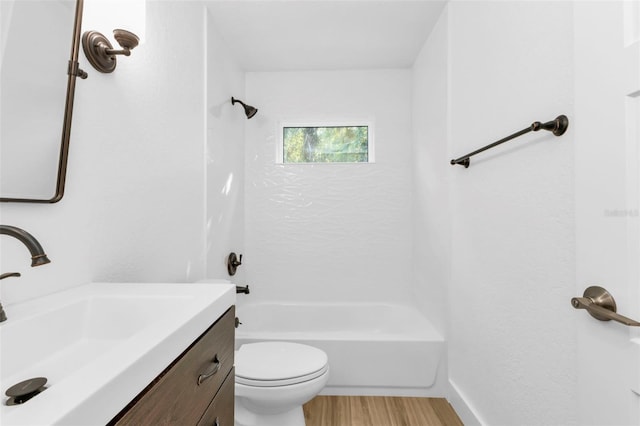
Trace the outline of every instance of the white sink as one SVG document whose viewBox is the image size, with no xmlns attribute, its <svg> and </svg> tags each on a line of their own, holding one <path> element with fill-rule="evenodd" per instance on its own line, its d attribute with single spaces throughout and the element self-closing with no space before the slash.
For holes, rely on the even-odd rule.
<svg viewBox="0 0 640 426">
<path fill-rule="evenodd" d="M 5 306 L 8 320 L 0 325 L 0 390 L 3 396 L 0 408 L 0 422 L 3 426 L 16 425 L 49 425 L 53 424 L 104 425 L 116 414 L 235 302 L 235 286 L 226 284 L 191 284 L 91 283 L 23 303 Z M 33 377 L 47 377 L 47 390 L 21 405 L 5 406 L 4 391 L 14 384 Z"/>
</svg>

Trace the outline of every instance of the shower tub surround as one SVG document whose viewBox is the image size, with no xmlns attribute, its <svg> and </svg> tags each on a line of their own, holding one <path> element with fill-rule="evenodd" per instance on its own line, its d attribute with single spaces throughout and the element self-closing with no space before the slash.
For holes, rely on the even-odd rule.
<svg viewBox="0 0 640 426">
<path fill-rule="evenodd" d="M 369 395 L 424 396 L 441 395 L 444 364 L 445 344 L 443 338 L 428 320 L 416 309 L 407 305 L 379 303 L 321 303 L 289 302 L 246 303 L 239 307 L 237 314 L 242 323 L 236 331 L 236 350 L 241 344 L 263 341 L 286 341 L 306 344 L 322 349 L 329 356 L 330 374 L 328 383 L 321 395 Z"/>
</svg>

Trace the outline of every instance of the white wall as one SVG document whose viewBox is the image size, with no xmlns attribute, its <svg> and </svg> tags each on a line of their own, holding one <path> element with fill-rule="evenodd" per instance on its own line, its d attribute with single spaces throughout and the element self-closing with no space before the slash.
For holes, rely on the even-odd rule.
<svg viewBox="0 0 640 426">
<path fill-rule="evenodd" d="M 226 259 L 230 252 L 243 253 L 244 241 L 244 130 L 246 119 L 243 109 L 238 105 L 231 105 L 231 96 L 244 100 L 244 72 L 238 65 L 226 46 L 225 42 L 217 31 L 210 12 L 207 15 L 207 102 L 206 115 L 207 119 L 206 188 L 206 219 L 207 267 L 206 277 L 211 278 L 229 278 L 226 266 Z M 245 268 L 240 267 L 232 280 L 243 285 L 244 272 Z"/>
<path fill-rule="evenodd" d="M 448 24 L 447 9 L 445 9 L 413 65 L 413 153 L 411 166 L 414 191 L 413 198 L 413 280 L 416 291 L 416 299 L 425 315 L 432 321 L 442 335 L 446 336 L 447 300 L 448 287 L 450 283 L 451 249 L 451 230 L 450 191 L 449 182 L 451 174 L 448 155 L 448 84 L 449 80 L 448 67 Z"/>
<path fill-rule="evenodd" d="M 411 74 L 408 70 L 247 73 L 246 101 L 260 109 L 259 114 L 246 124 L 246 250 L 247 276 L 252 285 L 252 300 L 355 301 L 405 301 L 411 298 L 411 174 L 409 165 L 411 161 Z M 371 118 L 375 124 L 375 164 L 276 165 L 275 157 L 279 120 L 323 120 Z"/>
<path fill-rule="evenodd" d="M 575 267 L 574 196 L 574 140 L 571 124 L 568 132 L 559 139 L 549 133 L 528 134 L 508 144 L 472 158 L 470 168 L 448 166 L 446 173 L 451 180 L 451 214 L 452 226 L 449 352 L 449 376 L 452 385 L 485 424 L 575 424 L 577 416 L 575 411 L 577 347 L 575 336 L 575 314 L 568 304 L 574 292 Z M 570 2 L 483 2 L 453 2 L 449 4 L 450 158 L 457 157 L 530 125 L 535 120 L 548 121 L 562 113 L 573 117 L 573 8 Z"/>
<path fill-rule="evenodd" d="M 31 269 L 28 251 L 18 241 L 6 236 L 0 238 L 2 253 L 2 272 L 20 271 L 24 276 L 1 281 L 2 301 L 6 308 L 11 303 L 91 281 L 191 281 L 204 276 L 205 263 L 204 216 L 205 149 L 204 90 L 204 6 L 188 2 L 149 2 L 147 8 L 147 42 L 134 50 L 130 57 L 118 59 L 118 67 L 113 74 L 101 74 L 92 68 L 81 53 L 81 67 L 89 73 L 88 80 L 78 80 L 71 141 L 66 193 L 61 202 L 51 205 L 39 205 L 4 203 L 0 205 L 1 223 L 21 227 L 30 232 L 41 242 L 53 263 Z"/>
</svg>

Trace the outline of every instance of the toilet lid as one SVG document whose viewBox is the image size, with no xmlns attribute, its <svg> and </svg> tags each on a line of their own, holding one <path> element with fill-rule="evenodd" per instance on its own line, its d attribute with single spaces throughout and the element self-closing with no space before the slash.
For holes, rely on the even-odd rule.
<svg viewBox="0 0 640 426">
<path fill-rule="evenodd" d="M 304 382 L 320 376 L 328 370 L 328 359 L 326 353 L 317 348 L 301 344 L 286 342 L 260 342 L 241 345 L 235 356 L 235 367 L 236 383 L 254 386 L 280 386 Z"/>
</svg>

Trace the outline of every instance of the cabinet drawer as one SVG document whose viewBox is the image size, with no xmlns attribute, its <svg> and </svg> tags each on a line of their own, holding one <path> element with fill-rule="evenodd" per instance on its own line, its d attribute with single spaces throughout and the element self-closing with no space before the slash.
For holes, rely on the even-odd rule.
<svg viewBox="0 0 640 426">
<path fill-rule="evenodd" d="M 234 385 L 235 383 L 234 370 L 232 370 L 226 379 L 216 396 L 207 409 L 197 426 L 234 426 Z"/>
<path fill-rule="evenodd" d="M 120 425 L 138 425 L 142 424 L 165 425 L 171 424 L 184 425 L 196 425 L 233 367 L 235 320 L 235 311 L 233 306 L 144 391 L 130 404 L 129 408 L 115 424 Z"/>
</svg>

